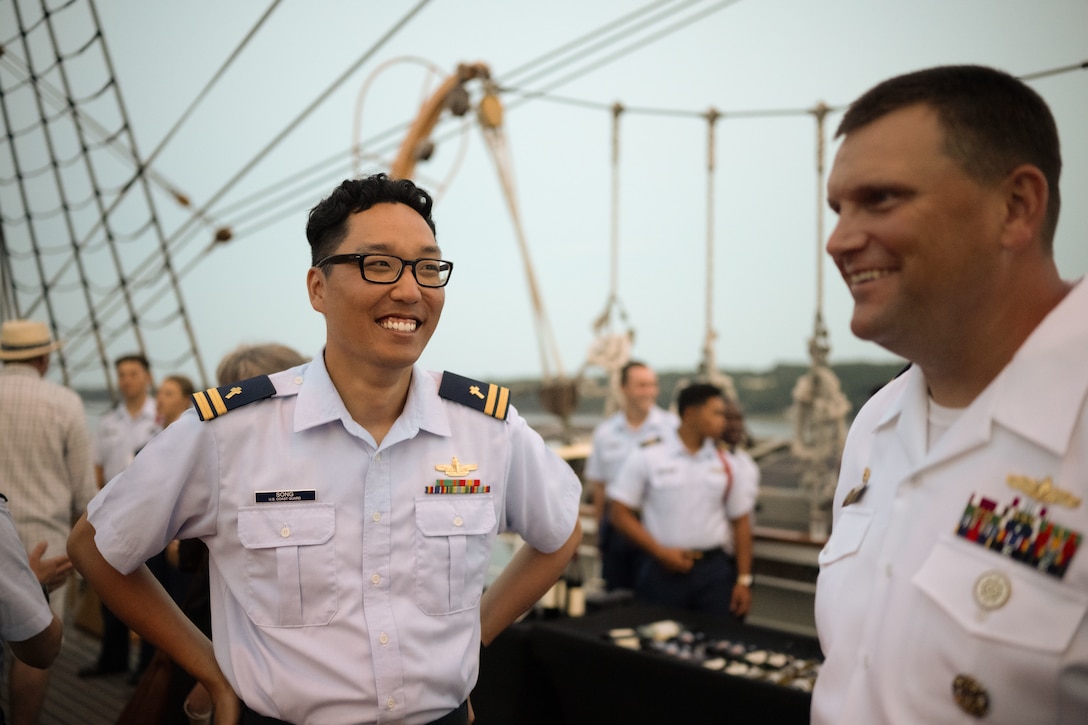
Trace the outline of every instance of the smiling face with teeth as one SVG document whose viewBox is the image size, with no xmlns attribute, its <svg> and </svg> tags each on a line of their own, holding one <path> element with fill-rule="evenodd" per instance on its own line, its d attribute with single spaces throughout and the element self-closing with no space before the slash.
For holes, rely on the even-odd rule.
<svg viewBox="0 0 1088 725">
<path fill-rule="evenodd" d="M 445 289 L 420 287 L 408 266 L 394 284 L 377 284 L 364 281 L 357 264 L 335 264 L 324 269 L 310 268 L 307 281 L 312 307 L 325 316 L 327 329 L 326 364 L 335 383 L 339 374 L 370 374 L 402 376 L 406 380 L 438 324 L 444 304 Z M 355 254 L 378 253 L 394 255 L 409 260 L 441 257 L 433 232 L 420 214 L 406 204 L 380 203 L 348 217 L 346 235 L 333 254 Z"/>
<path fill-rule="evenodd" d="M 828 203 L 840 218 L 826 246 L 856 302 L 850 328 L 860 338 L 874 341 L 891 351 L 915 361 L 927 354 L 926 348 L 956 346 L 968 338 L 967 331 L 986 317 L 986 309 L 1000 292 L 1003 201 L 1000 185 L 985 185 L 967 174 L 945 151 L 945 135 L 935 111 L 919 103 L 893 112 L 847 134 L 839 150 L 828 181 Z"/>
</svg>

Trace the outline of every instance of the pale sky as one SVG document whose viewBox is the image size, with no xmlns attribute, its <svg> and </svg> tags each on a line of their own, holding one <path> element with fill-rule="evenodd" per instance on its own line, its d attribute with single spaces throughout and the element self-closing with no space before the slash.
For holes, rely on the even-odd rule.
<svg viewBox="0 0 1088 725">
<path fill-rule="evenodd" d="M 325 339 L 323 319 L 309 307 L 304 284 L 309 258 L 304 233 L 307 210 L 352 172 L 351 146 L 409 121 L 436 80 L 417 63 L 385 63 L 411 56 L 449 74 L 460 61 L 484 62 L 501 84 L 548 92 L 566 102 L 506 95 L 505 127 L 525 239 L 565 373 L 581 367 L 608 294 L 612 230 L 611 103 L 631 109 L 621 117 L 617 293 L 637 336 L 632 354 L 663 370 L 691 370 L 701 358 L 706 316 L 707 122 L 698 116 L 713 107 L 725 115 L 716 125 L 716 172 L 713 183 L 713 308 L 717 361 L 724 368 L 762 370 L 781 362 L 806 362 L 816 300 L 817 228 L 816 126 L 807 110 L 822 102 L 838 110 L 884 77 L 933 65 L 978 62 L 1021 76 L 1088 61 L 1088 3 L 1083 0 L 916 0 L 910 3 L 867 0 L 754 0 L 657 3 L 675 16 L 558 69 L 515 70 L 649 3 L 615 0 L 552 0 L 546 3 L 487 0 L 431 0 L 261 161 L 217 200 L 214 196 L 417 4 L 413 2 L 283 0 L 239 57 L 152 163 L 152 167 L 216 219 L 235 228 L 238 238 L 195 261 L 211 236 L 205 228 L 178 255 L 183 293 L 208 371 L 239 342 L 279 341 L 315 355 Z M 423 365 L 484 379 L 540 375 L 541 364 L 525 273 L 498 177 L 477 127 L 460 136 L 445 125 L 434 160 L 417 168 L 417 182 L 432 189 L 450 178 L 433 211 L 443 255 L 456 263 L 440 326 L 422 360 Z M 98 3 L 99 16 L 140 152 L 149 155 L 264 13 L 267 3 L 208 0 L 161 4 L 118 0 Z M 1088 188 L 1088 69 L 1031 81 L 1056 115 L 1064 150 L 1063 208 L 1055 245 L 1059 269 L 1070 280 L 1088 273 Z M 840 277 L 824 258 L 824 304 L 834 361 L 893 361 L 883 349 L 855 339 L 848 329 L 851 302 Z M 169 234 L 180 228 L 188 215 L 162 197 L 155 200 Z M 391 160 L 397 135 L 363 148 Z M 701 11 L 706 16 L 661 38 L 647 37 Z M 829 140 L 842 114 L 827 115 L 827 170 L 837 145 Z M 836 221 L 826 213 L 824 239 Z M 266 196 L 270 211 L 251 200 Z M 304 182 L 295 176 L 317 164 Z M 362 171 L 381 170 L 370 160 Z"/>
</svg>

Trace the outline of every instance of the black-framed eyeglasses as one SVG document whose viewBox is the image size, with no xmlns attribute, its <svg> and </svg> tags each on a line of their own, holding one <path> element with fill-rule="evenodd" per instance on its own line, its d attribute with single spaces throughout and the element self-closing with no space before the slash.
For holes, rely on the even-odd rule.
<svg viewBox="0 0 1088 725">
<path fill-rule="evenodd" d="M 431 288 L 442 288 L 448 283 L 454 264 L 446 260 L 427 258 L 421 258 L 413 260 L 406 260 L 393 255 L 379 254 L 340 254 L 327 257 L 313 266 L 320 267 L 335 264 L 358 263 L 361 275 L 364 280 L 376 284 L 393 284 L 399 280 L 405 267 L 410 265 L 414 277 L 420 286 Z"/>
</svg>

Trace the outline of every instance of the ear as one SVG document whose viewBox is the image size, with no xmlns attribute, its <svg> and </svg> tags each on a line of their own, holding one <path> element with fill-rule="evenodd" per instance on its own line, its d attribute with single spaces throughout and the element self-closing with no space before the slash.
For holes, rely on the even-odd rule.
<svg viewBox="0 0 1088 725">
<path fill-rule="evenodd" d="M 1004 233 L 1001 241 L 1005 248 L 1012 250 L 1022 249 L 1039 240 L 1045 220 L 1049 196 L 1049 190 L 1046 178 L 1036 166 L 1029 164 L 1022 164 L 1005 177 L 1002 187 L 1004 194 Z"/>
<path fill-rule="evenodd" d="M 327 287 L 327 280 L 325 272 L 315 267 L 311 267 L 307 273 L 307 288 L 312 308 L 318 312 L 324 314 L 325 310 L 325 295 Z"/>
</svg>

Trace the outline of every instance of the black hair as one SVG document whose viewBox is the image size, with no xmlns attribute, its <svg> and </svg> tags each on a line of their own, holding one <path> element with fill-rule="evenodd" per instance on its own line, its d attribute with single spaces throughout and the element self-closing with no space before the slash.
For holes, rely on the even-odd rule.
<svg viewBox="0 0 1088 725">
<path fill-rule="evenodd" d="M 399 203 L 411 207 L 425 220 L 432 232 L 436 233 L 435 225 L 431 215 L 433 200 L 429 193 L 407 179 L 394 179 L 381 172 L 367 177 L 345 180 L 327 197 L 320 202 L 310 211 L 306 228 L 306 234 L 311 250 L 311 264 L 315 265 L 323 259 L 331 255 L 346 236 L 348 231 L 348 219 L 352 214 L 361 212 L 381 203 Z"/>
</svg>

